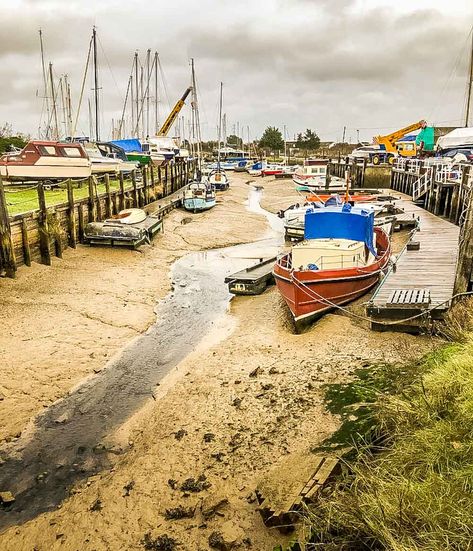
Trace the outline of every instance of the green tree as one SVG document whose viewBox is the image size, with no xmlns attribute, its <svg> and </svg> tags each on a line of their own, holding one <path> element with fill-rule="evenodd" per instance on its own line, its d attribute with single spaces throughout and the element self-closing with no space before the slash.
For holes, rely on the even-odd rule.
<svg viewBox="0 0 473 551">
<path fill-rule="evenodd" d="M 297 139 L 295 146 L 298 148 L 303 150 L 307 154 L 308 151 L 313 151 L 317 150 L 320 146 L 320 139 L 316 133 L 310 129 L 306 129 L 305 134 L 299 133 Z"/>
<path fill-rule="evenodd" d="M 243 140 L 239 137 L 235 135 L 231 134 L 233 135 L 228 136 L 227 141 L 227 145 L 230 147 L 237 148 L 241 148 L 243 144 Z"/>
<path fill-rule="evenodd" d="M 281 132 L 278 128 L 269 126 L 265 130 L 262 137 L 259 142 L 260 148 L 264 149 L 268 149 L 274 152 L 275 151 L 280 150 L 284 148 L 284 141 Z"/>
</svg>

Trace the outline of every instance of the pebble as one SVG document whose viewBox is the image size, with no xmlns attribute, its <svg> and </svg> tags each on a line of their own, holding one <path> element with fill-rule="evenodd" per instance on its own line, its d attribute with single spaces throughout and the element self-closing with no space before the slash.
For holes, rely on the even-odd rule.
<svg viewBox="0 0 473 551">
<path fill-rule="evenodd" d="M 0 493 L 0 503 L 3 505 L 8 505 L 14 502 L 15 498 L 13 494 L 9 491 L 3 491 L 1 492 Z"/>
</svg>

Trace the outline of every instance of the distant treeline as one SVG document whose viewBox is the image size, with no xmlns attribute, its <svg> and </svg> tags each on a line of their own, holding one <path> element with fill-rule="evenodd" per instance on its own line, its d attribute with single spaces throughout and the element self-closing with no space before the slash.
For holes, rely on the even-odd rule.
<svg viewBox="0 0 473 551">
<path fill-rule="evenodd" d="M 0 154 L 2 154 L 10 150 L 12 145 L 13 146 L 21 149 L 27 144 L 24 138 L 20 136 L 11 136 L 9 137 L 0 137 Z"/>
</svg>

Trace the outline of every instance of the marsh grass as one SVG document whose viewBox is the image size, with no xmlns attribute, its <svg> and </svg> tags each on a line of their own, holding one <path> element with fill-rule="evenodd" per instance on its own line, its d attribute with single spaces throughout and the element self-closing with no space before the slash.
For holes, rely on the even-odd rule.
<svg viewBox="0 0 473 551">
<path fill-rule="evenodd" d="M 447 344 L 416 364 L 407 367 L 379 366 L 358 374 L 358 380 L 349 385 L 327 388 L 328 408 L 337 406 L 344 422 L 353 404 L 362 399 L 366 411 L 359 424 L 351 416 L 352 425 L 341 429 L 339 436 L 351 439 L 356 454 L 348 459 L 342 475 L 306 513 L 306 522 L 310 526 L 311 536 L 303 549 L 371 550 L 416 551 L 473 550 L 473 343 L 469 331 L 473 318 L 469 302 L 454 310 L 446 324 L 445 333 L 462 342 Z"/>
</svg>

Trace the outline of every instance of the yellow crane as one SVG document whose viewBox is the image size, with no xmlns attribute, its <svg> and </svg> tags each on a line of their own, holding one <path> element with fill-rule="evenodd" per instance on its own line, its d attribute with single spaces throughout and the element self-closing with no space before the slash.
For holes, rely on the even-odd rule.
<svg viewBox="0 0 473 551">
<path fill-rule="evenodd" d="M 192 90 L 192 87 L 188 87 L 181 98 L 177 102 L 169 115 L 166 120 L 158 131 L 157 136 L 166 136 L 176 119 L 185 103 L 185 101 Z"/>
<path fill-rule="evenodd" d="M 404 157 L 415 156 L 417 151 L 416 152 L 415 142 L 409 142 L 410 147 L 405 147 L 401 139 L 407 134 L 426 127 L 428 125 L 424 119 L 407 126 L 387 135 L 375 137 L 374 142 L 382 147 L 379 153 L 373 155 L 371 161 L 372 159 L 373 164 L 379 164 L 383 161 L 393 163 L 396 153 Z"/>
</svg>

